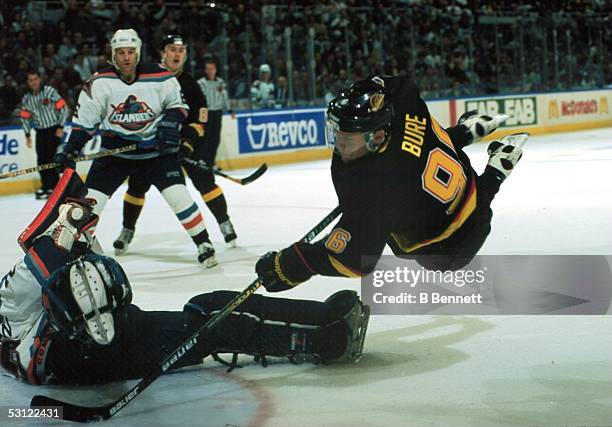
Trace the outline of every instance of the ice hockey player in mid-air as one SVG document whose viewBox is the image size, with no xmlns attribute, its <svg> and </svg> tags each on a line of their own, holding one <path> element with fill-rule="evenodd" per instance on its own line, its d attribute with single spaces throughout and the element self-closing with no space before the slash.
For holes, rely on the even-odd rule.
<svg viewBox="0 0 612 427">
<path fill-rule="evenodd" d="M 176 76 L 189 108 L 189 113 L 183 124 L 181 131 L 181 148 L 180 155 L 186 156 L 196 160 L 204 160 L 209 149 L 204 142 L 205 126 L 207 119 L 207 102 L 199 86 L 193 77 L 184 71 L 183 67 L 187 58 L 187 45 L 182 35 L 170 34 L 161 40 L 160 47 L 162 65 Z M 226 199 L 222 190 L 215 182 L 215 176 L 212 170 L 207 171 L 192 165 L 184 164 L 183 166 L 205 203 L 213 214 L 228 245 L 235 246 L 237 236 L 229 217 Z M 142 210 L 145 200 L 145 194 L 149 189 L 151 184 L 143 176 L 135 174 L 129 177 L 128 184 L 128 189 L 124 198 L 123 213 L 123 227 L 118 237 L 113 244 L 117 256 L 125 253 L 134 235 L 137 220 Z"/>
<path fill-rule="evenodd" d="M 499 115 L 494 117 L 468 112 L 461 117 L 457 126 L 443 129 L 429 112 L 414 83 L 405 77 L 373 77 L 356 82 L 329 103 L 326 120 L 326 136 L 334 151 L 331 167 L 332 178 L 343 216 L 327 237 L 315 243 L 296 243 L 278 252 L 269 252 L 256 263 L 256 271 L 267 290 L 273 292 L 289 289 L 315 275 L 359 277 L 373 270 L 387 243 L 395 254 L 412 258 L 428 269 L 441 270 L 455 270 L 468 264 L 480 249 L 491 229 L 491 202 L 502 184 L 521 157 L 527 134 L 512 135 L 493 142 L 488 146 L 489 162 L 483 174 L 478 176 L 472 168 L 464 147 L 494 131 L 509 116 Z M 362 256 L 367 256 L 371 261 L 362 262 Z"/>
<path fill-rule="evenodd" d="M 218 310 L 236 296 L 236 292 L 222 291 L 198 295 L 189 300 L 181 312 L 144 311 L 131 304 L 132 292 L 127 275 L 114 259 L 92 252 L 82 234 L 97 222 L 97 217 L 92 211 L 94 200 L 83 198 L 87 190 L 73 169 L 67 168 L 47 203 L 18 239 L 26 255 L 0 282 L 0 365 L 13 376 L 33 384 L 95 384 L 143 377 L 183 343 Z M 304 357 L 323 362 L 357 362 L 361 357 L 369 313 L 368 306 L 363 306 L 355 291 L 338 291 L 324 302 L 293 300 L 252 295 L 192 348 L 172 368 L 198 364 L 209 354 L 221 362 L 218 353 L 233 353 L 232 366 L 236 365 L 237 353 L 254 355 L 265 366 L 267 356 L 287 357 L 293 360 Z"/>
<path fill-rule="evenodd" d="M 208 268 L 216 265 L 214 250 L 199 209 L 187 189 L 178 157 L 181 124 L 188 114 L 188 106 L 184 101 L 178 81 L 172 72 L 156 64 L 140 64 L 142 42 L 134 29 L 116 31 L 111 40 L 112 60 L 113 66 L 94 74 L 85 84 L 79 95 L 78 102 L 73 118 L 74 126 L 68 141 L 59 147 L 54 160 L 60 170 L 73 165 L 74 159 L 99 126 L 103 149 L 112 149 L 137 144 L 136 150 L 93 160 L 85 183 L 89 189 L 88 197 L 95 199 L 94 213 L 100 214 L 108 200 L 129 175 L 139 175 L 148 183 L 156 186 L 196 245 L 198 252 L 198 261 Z"/>
</svg>

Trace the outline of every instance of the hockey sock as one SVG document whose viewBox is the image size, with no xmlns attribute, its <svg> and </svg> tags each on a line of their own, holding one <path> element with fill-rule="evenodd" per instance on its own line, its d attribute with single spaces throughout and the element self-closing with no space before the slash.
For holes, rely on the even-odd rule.
<svg viewBox="0 0 612 427">
<path fill-rule="evenodd" d="M 89 189 L 86 197 L 93 199 L 97 202 L 93 207 L 93 213 L 99 216 L 104 208 L 106 204 L 109 199 L 109 196 L 97 190 L 93 189 Z M 95 232 L 96 226 L 88 228 L 87 233 L 92 236 Z"/>
<path fill-rule="evenodd" d="M 138 219 L 144 205 L 145 199 L 144 195 L 134 195 L 127 192 L 124 197 L 123 212 L 123 227 L 128 228 L 126 229 L 134 230 Z"/>
<path fill-rule="evenodd" d="M 197 205 L 192 199 L 185 185 L 183 184 L 177 184 L 164 189 L 161 193 L 164 198 L 196 245 L 198 245 L 209 240 L 203 217 Z"/>
<path fill-rule="evenodd" d="M 219 186 L 215 185 L 212 190 L 206 193 L 202 194 L 202 198 L 216 219 L 219 224 L 228 220 L 229 218 L 227 211 L 227 203 L 222 190 Z"/>
</svg>

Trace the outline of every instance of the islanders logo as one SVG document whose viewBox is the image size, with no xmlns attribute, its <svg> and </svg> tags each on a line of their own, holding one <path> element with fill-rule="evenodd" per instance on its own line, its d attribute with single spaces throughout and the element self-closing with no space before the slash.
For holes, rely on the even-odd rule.
<svg viewBox="0 0 612 427">
<path fill-rule="evenodd" d="M 109 117 L 109 121 L 111 124 L 118 125 L 127 130 L 132 131 L 136 131 L 142 129 L 148 124 L 155 120 L 156 115 L 146 103 L 141 101 L 138 101 L 135 95 L 129 95 L 125 101 L 116 106 L 111 104 L 113 111 Z"/>
</svg>

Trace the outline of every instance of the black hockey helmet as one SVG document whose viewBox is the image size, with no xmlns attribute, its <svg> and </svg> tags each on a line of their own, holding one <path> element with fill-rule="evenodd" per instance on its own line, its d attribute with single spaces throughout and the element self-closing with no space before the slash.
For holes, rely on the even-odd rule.
<svg viewBox="0 0 612 427">
<path fill-rule="evenodd" d="M 163 51 L 168 44 L 173 44 L 182 45 L 186 46 L 187 44 L 186 40 L 184 39 L 182 35 L 174 34 L 169 34 L 165 36 L 164 36 L 159 46 L 160 51 Z"/>
<path fill-rule="evenodd" d="M 48 284 L 42 288 L 42 301 L 51 325 L 70 339 L 75 339 L 87 344 L 109 345 L 121 330 L 127 315 L 127 309 L 133 297 L 129 281 L 122 267 L 113 258 L 91 253 L 75 259 L 53 273 L 48 280 Z"/>
<path fill-rule="evenodd" d="M 369 78 L 355 82 L 347 89 L 342 92 L 329 103 L 326 118 L 326 135 L 328 145 L 334 146 L 336 142 L 336 135 L 338 131 L 356 133 L 365 133 L 370 136 L 366 138 L 369 151 L 376 151 L 376 147 L 371 146 L 371 137 L 373 133 L 381 129 L 386 130 L 386 138 L 388 138 L 393 117 L 393 107 L 385 86 L 384 80 L 378 76 L 370 76 Z"/>
<path fill-rule="evenodd" d="M 335 118 L 339 126 L 340 130 L 347 132 L 370 132 L 385 128 L 390 125 L 393 115 L 393 108 L 385 87 L 383 79 L 377 76 L 373 76 L 367 79 L 357 81 L 330 102 L 328 106 L 327 115 Z"/>
</svg>

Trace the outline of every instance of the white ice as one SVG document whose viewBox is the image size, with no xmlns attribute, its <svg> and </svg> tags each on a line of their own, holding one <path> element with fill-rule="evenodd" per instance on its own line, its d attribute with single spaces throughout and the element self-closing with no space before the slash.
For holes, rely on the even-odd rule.
<svg viewBox="0 0 612 427">
<path fill-rule="evenodd" d="M 161 378 L 106 425 L 289 426 L 543 426 L 612 425 L 612 316 L 421 316 L 372 316 L 363 360 L 357 366 L 292 365 L 281 360 L 264 369 L 243 357 L 244 367 L 227 374 L 217 363 L 207 360 L 203 366 Z M 136 303 L 144 309 L 178 310 L 193 295 L 218 289 L 243 290 L 253 279 L 254 262 L 262 253 L 291 244 L 336 205 L 327 161 L 273 167 L 259 180 L 243 188 L 220 178 L 239 237 L 239 248 L 226 248 L 212 216 L 205 210 L 205 218 L 218 252 L 219 266 L 205 271 L 196 262 L 195 247 L 155 190 L 150 192 L 129 253 L 119 259 L 132 281 Z M 612 128 L 530 138 L 523 158 L 494 201 L 493 230 L 481 252 L 487 254 L 612 254 Z M 27 405 L 33 393 L 43 393 L 83 403 L 103 403 L 127 390 L 125 383 L 93 388 L 36 388 L 0 376 L 0 406 L 5 415 L 7 406 Z M 22 254 L 15 239 L 43 205 L 28 195 L 0 198 L 2 244 L 0 266 L 6 272 Z M 317 277 L 280 297 L 322 299 L 342 288 L 359 289 L 359 280 Z M 105 208 L 97 234 L 108 252 L 120 228 L 122 187 Z M 486 163 L 486 145 L 480 144 L 467 148 L 474 165 L 481 170 Z M 23 422 L 24 426 L 37 423 L 33 419 Z"/>
</svg>

